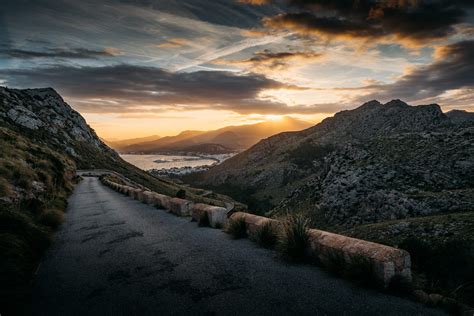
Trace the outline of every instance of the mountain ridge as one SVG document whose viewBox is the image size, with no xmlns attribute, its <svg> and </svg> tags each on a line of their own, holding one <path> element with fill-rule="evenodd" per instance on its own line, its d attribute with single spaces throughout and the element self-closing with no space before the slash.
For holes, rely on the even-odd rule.
<svg viewBox="0 0 474 316">
<path fill-rule="evenodd" d="M 310 127 L 311 124 L 303 121 L 288 117 L 284 117 L 281 121 L 269 121 L 253 124 L 249 124 L 223 127 L 216 130 L 206 131 L 185 131 L 175 136 L 164 137 L 158 140 L 154 141 L 135 144 L 122 148 L 121 153 L 128 153 L 135 152 L 144 153 L 179 151 L 185 151 L 192 147 L 199 145 L 211 144 L 218 145 L 228 148 L 228 152 L 239 151 L 246 149 L 263 139 L 286 130 L 300 130 Z"/>
<path fill-rule="evenodd" d="M 272 211 L 267 214 L 277 216 L 288 212 L 302 212 L 316 218 L 320 227 L 335 225 L 354 225 L 440 212 L 460 210 L 474 210 L 474 140 L 474 124 L 459 124 L 441 111 L 438 104 L 411 106 L 399 100 L 394 100 L 385 104 L 375 101 L 370 101 L 353 110 L 343 111 L 306 130 L 279 134 L 262 141 L 245 151 L 202 174 L 186 177 L 187 181 L 229 194 L 233 192 L 259 212 Z M 452 197 L 443 197 L 442 189 L 452 193 Z M 423 196 L 415 198 L 413 192 Z"/>
</svg>

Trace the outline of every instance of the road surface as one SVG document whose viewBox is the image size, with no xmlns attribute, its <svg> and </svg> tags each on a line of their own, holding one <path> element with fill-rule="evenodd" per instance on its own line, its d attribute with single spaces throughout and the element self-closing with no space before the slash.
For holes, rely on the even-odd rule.
<svg viewBox="0 0 474 316">
<path fill-rule="evenodd" d="M 187 218 L 179 218 L 126 197 L 102 185 L 97 178 L 88 177 L 79 184 L 70 198 L 65 222 L 58 233 L 52 247 L 48 251 L 38 270 L 34 286 L 32 310 L 35 315 L 260 315 L 298 314 L 305 315 L 434 315 L 440 312 L 403 299 L 360 288 L 347 281 L 332 276 L 314 266 L 288 264 L 278 258 L 274 252 L 260 248 L 248 240 L 233 240 L 220 230 L 199 227 Z"/>
</svg>

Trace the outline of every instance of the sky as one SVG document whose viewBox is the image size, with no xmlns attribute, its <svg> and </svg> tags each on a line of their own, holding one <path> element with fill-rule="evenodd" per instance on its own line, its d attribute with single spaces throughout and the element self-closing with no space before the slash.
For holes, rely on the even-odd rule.
<svg viewBox="0 0 474 316">
<path fill-rule="evenodd" d="M 121 139 L 153 135 L 173 135 L 185 130 L 205 130 L 291 116 L 315 123 L 339 111 L 354 108 L 374 98 L 384 103 L 397 98 L 414 105 L 438 103 L 445 112 L 455 108 L 474 112 L 474 1 L 467 0 L 166 0 L 3 0 L 0 12 L 0 85 L 15 88 L 54 87 L 72 107 L 81 113 L 100 136 L 110 139 Z"/>
</svg>

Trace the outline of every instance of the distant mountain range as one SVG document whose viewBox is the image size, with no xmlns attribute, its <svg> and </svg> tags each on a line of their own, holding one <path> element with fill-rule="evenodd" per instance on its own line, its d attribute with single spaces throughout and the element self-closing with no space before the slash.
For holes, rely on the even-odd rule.
<svg viewBox="0 0 474 316">
<path fill-rule="evenodd" d="M 143 137 L 120 140 L 112 139 L 105 139 L 101 138 L 102 141 L 112 148 L 119 152 L 123 151 L 123 149 L 129 146 L 136 144 L 147 142 L 155 141 L 161 138 L 161 137 L 157 135 L 153 135 L 151 136 Z"/>
<path fill-rule="evenodd" d="M 279 134 L 264 140 L 247 150 L 202 174 L 189 177 L 185 180 L 228 194 L 247 203 L 257 212 L 270 211 L 271 216 L 289 212 L 301 212 L 314 219 L 318 227 L 351 226 L 368 223 L 447 212 L 474 211 L 474 118 L 472 113 L 461 111 L 442 112 L 438 105 L 410 106 L 398 99 L 385 104 L 373 100 L 353 110 L 341 112 L 306 130 Z"/>
<path fill-rule="evenodd" d="M 302 130 L 311 126 L 311 124 L 306 122 L 289 117 L 285 117 L 277 121 L 267 121 L 261 123 L 237 126 L 231 126 L 209 131 L 185 131 L 177 135 L 142 141 L 143 139 L 122 141 L 121 143 L 115 142 L 108 142 L 111 147 L 122 153 L 151 153 L 174 152 L 190 152 L 211 153 L 215 154 L 241 151 L 250 147 L 265 138 L 286 131 L 293 131 Z"/>
</svg>

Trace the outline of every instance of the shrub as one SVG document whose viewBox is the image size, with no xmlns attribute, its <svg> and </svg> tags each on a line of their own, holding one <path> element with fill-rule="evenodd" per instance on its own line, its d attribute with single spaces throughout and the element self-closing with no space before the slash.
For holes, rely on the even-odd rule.
<svg viewBox="0 0 474 316">
<path fill-rule="evenodd" d="M 277 243 L 278 239 L 278 235 L 274 226 L 270 221 L 268 222 L 267 222 L 256 231 L 256 240 L 259 245 L 265 248 L 273 248 Z"/>
<path fill-rule="evenodd" d="M 200 215 L 198 221 L 198 226 L 201 227 L 209 227 L 210 225 L 209 217 L 207 212 L 203 211 Z"/>
<path fill-rule="evenodd" d="M 182 189 L 181 189 L 177 191 L 176 196 L 177 198 L 186 199 L 186 191 Z"/>
<path fill-rule="evenodd" d="M 40 223 L 53 229 L 57 229 L 63 221 L 64 219 L 64 214 L 61 210 L 52 209 L 44 211 L 44 213 L 40 215 L 39 222 Z"/>
<path fill-rule="evenodd" d="M 299 215 L 290 215 L 284 223 L 283 228 L 283 234 L 278 244 L 278 249 L 283 256 L 294 259 L 300 260 L 304 258 L 306 254 L 306 249 L 308 245 L 309 241 L 309 229 L 310 225 L 309 220 L 302 216 L 303 215 L 297 214 Z"/>
<path fill-rule="evenodd" d="M 229 222 L 227 227 L 226 232 L 233 236 L 234 239 L 238 239 L 247 237 L 247 229 L 246 225 L 245 218 L 244 216 L 241 216 L 237 218 L 232 218 Z"/>
</svg>

